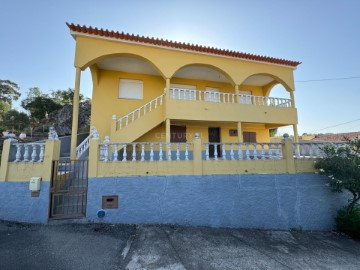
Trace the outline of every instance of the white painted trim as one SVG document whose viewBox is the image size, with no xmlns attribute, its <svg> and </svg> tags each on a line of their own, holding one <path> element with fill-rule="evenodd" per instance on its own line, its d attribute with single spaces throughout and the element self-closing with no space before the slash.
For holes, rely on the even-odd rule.
<svg viewBox="0 0 360 270">
<path fill-rule="evenodd" d="M 160 48 L 175 51 L 185 52 L 210 56 L 237 60 L 254 63 L 260 63 L 268 65 L 284 67 L 289 68 L 296 71 L 297 67 L 292 66 L 273 63 L 271 63 L 264 61 L 259 61 L 246 59 L 237 57 L 225 56 L 220 55 L 194 51 L 193 50 L 189 50 L 172 48 L 165 46 L 155 45 L 138 42 L 131 41 L 127 41 L 115 38 L 107 37 L 102 37 L 97 35 L 81 33 L 75 31 L 71 31 L 71 34 L 76 40 L 75 36 L 81 36 L 99 39 L 104 40 L 108 40 L 123 43 L 131 44 L 135 44 L 141 46 L 151 47 L 156 48 Z"/>
</svg>

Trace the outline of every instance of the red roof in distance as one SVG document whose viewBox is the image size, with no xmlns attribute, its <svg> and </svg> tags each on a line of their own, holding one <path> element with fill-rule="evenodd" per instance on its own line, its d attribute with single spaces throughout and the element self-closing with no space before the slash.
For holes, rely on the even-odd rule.
<svg viewBox="0 0 360 270">
<path fill-rule="evenodd" d="M 236 58 L 247 60 L 269 63 L 294 67 L 298 66 L 301 62 L 282 59 L 264 56 L 256 55 L 252 54 L 209 47 L 199 45 L 166 40 L 150 37 L 146 37 L 122 32 L 118 32 L 100 29 L 84 26 L 66 23 L 70 30 L 74 32 L 104 37 L 146 44 L 157 46 L 197 52 Z"/>
</svg>

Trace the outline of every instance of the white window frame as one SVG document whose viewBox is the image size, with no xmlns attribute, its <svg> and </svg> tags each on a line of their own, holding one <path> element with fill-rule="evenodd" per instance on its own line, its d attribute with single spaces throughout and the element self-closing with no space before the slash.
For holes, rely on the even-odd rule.
<svg viewBox="0 0 360 270">
<path fill-rule="evenodd" d="M 196 100 L 196 86 L 194 85 L 176 84 L 170 84 L 170 95 L 173 99 L 190 100 Z M 180 89 L 178 90 L 172 90 L 174 89 Z"/>
<path fill-rule="evenodd" d="M 120 79 L 119 82 L 118 98 L 122 99 L 126 99 L 143 100 L 143 81 L 139 80 L 125 79 Z"/>
</svg>

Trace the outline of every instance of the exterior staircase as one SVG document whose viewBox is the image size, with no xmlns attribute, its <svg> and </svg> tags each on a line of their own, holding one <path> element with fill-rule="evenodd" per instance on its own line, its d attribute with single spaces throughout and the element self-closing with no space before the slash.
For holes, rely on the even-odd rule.
<svg viewBox="0 0 360 270">
<path fill-rule="evenodd" d="M 112 141 L 123 142 L 132 142 L 160 124 L 165 120 L 164 105 L 164 93 L 144 105 L 138 108 L 126 115 L 118 119 L 117 119 L 115 115 L 113 117 L 110 137 Z"/>
</svg>

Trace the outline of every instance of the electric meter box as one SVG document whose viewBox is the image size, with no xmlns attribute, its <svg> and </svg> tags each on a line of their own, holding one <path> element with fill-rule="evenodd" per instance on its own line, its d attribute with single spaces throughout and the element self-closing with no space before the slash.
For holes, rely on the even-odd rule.
<svg viewBox="0 0 360 270">
<path fill-rule="evenodd" d="M 29 187 L 30 191 L 40 191 L 41 183 L 41 177 L 31 177 L 30 180 Z"/>
</svg>

